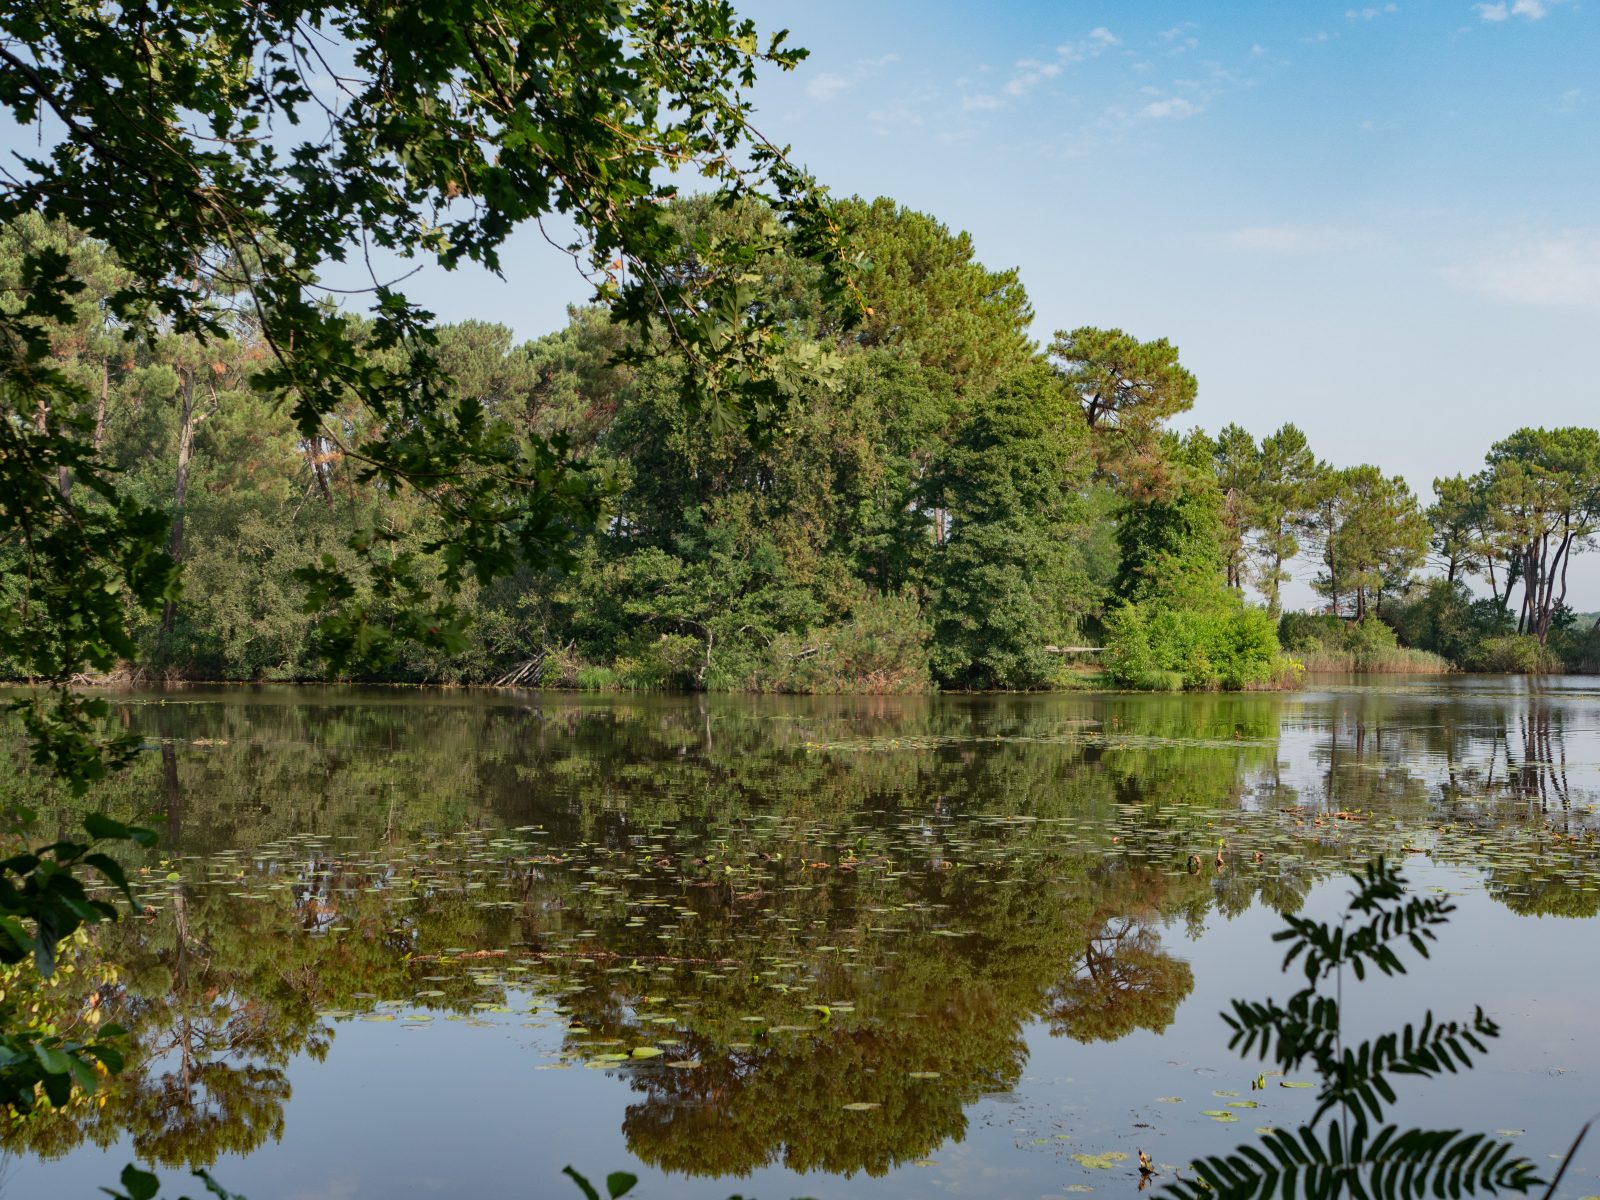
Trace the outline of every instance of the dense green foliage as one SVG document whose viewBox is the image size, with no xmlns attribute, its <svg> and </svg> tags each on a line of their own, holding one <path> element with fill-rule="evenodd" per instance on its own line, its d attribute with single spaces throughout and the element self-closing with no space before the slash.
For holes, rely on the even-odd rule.
<svg viewBox="0 0 1600 1200">
<path fill-rule="evenodd" d="M 1440 673 L 1450 670 L 1450 660 L 1430 650 L 1413 648 L 1426 642 L 1411 641 L 1403 648 L 1391 626 L 1372 614 L 1362 620 L 1348 621 L 1331 614 L 1285 613 L 1279 624 L 1279 638 L 1286 650 L 1310 670 L 1345 672 L 1399 672 Z M 1401 610 L 1409 615 L 1411 608 Z"/>
<path fill-rule="evenodd" d="M 1181 688 L 1214 688 L 1241 689 L 1293 681 L 1295 667 L 1281 656 L 1273 622 L 1265 610 L 1237 603 L 1207 610 L 1158 606 L 1147 604 L 1125 604 L 1106 617 L 1108 669 L 1116 680 L 1132 687 L 1174 690 Z"/>
<path fill-rule="evenodd" d="M 676 190 L 662 175 L 688 168 L 728 201 L 760 196 L 790 226 L 794 248 L 819 270 L 818 291 L 850 318 L 849 264 L 824 196 L 747 121 L 757 65 L 791 68 L 804 53 L 767 43 L 722 0 L 401 8 L 373 3 L 135 4 L 28 3 L 0 4 L 0 103 L 37 146 L 15 156 L 0 194 L 0 602 L 0 660 L 9 671 L 48 686 L 17 698 L 38 761 L 78 792 L 130 761 L 137 740 L 103 731 L 106 703 L 68 689 L 76 675 L 142 657 L 137 625 L 158 615 L 157 654 L 180 642 L 179 567 L 208 533 L 264 560 L 281 551 L 300 560 L 265 571 L 275 584 L 292 579 L 319 627 L 264 649 L 267 663 L 309 642 L 327 662 L 391 656 L 402 643 L 436 654 L 461 651 L 463 622 L 451 593 L 571 562 L 571 537 L 594 524 L 603 490 L 561 436 L 515 429 L 453 383 L 437 355 L 432 316 L 372 271 L 372 250 L 499 270 L 498 249 L 516 228 L 560 212 L 573 222 L 600 294 L 636 329 L 642 350 L 669 341 L 689 366 L 684 389 L 720 413 L 758 421 L 769 405 L 782 334 L 749 307 L 746 245 L 717 246 L 700 274 L 669 278 L 661 251 L 676 241 L 663 204 Z M 0 961 L 32 952 L 47 974 L 58 942 L 115 909 L 87 895 L 73 869 L 93 868 L 127 890 L 118 863 L 84 842 L 61 840 L 8 857 L 0 881 Z M 6 1005 L 0 1087 L 11 1110 L 26 1111 L 37 1087 L 56 1105 L 121 1063 L 113 1048 L 62 1040 Z M 284 457 L 304 461 L 331 503 L 330 458 L 348 463 L 346 484 L 363 493 L 325 540 L 283 538 Z M 360 256 L 372 277 L 363 319 L 334 304 L 321 272 Z M 215 657 L 256 654 L 257 631 L 193 625 L 188 644 Z M 196 442 L 203 424 L 229 449 L 227 478 L 195 478 Z M 139 470 L 154 447 L 172 451 L 157 503 L 140 500 Z M 254 604 L 249 570 L 213 582 Z M 153 1181 L 132 1167 L 122 1182 L 138 1200 L 153 1194 Z M 132 836 L 104 818 L 90 819 L 93 838 Z M 113 373 L 133 412 L 113 423 Z M 190 497 L 209 484 L 220 505 L 208 515 Z M 285 595 L 255 614 L 282 623 Z"/>
<path fill-rule="evenodd" d="M 517 445 L 560 444 L 589 480 L 601 518 L 565 532 L 561 561 L 536 556 L 501 578 L 457 571 L 450 526 L 422 492 L 383 485 L 345 439 L 308 437 L 269 386 L 274 355 L 259 324 L 244 321 L 221 340 L 175 331 L 152 342 L 107 341 L 97 333 L 122 270 L 108 248 L 31 216 L 6 231 L 0 263 L 21 263 L 35 244 L 61 244 L 79 257 L 81 311 L 50 326 L 52 360 L 94 387 L 93 422 L 82 434 L 132 502 L 171 519 L 164 556 L 183 573 L 143 615 L 131 608 L 128 641 L 92 668 L 188 678 L 300 679 L 352 668 L 365 677 L 657 689 L 910 692 L 933 688 L 1039 688 L 1066 681 L 1060 649 L 1096 637 L 1107 604 L 1158 595 L 1163 606 L 1208 596 L 1239 608 L 1213 546 L 1218 495 L 1196 441 L 1159 434 L 1158 421 L 1193 391 L 1170 346 L 1077 330 L 1078 353 L 1122 356 L 1106 370 L 1119 380 L 1141 362 L 1156 381 L 1136 385 L 1118 420 L 1083 408 L 1084 361 L 1054 371 L 1027 341 L 1030 308 L 1013 272 L 991 272 L 973 260 L 968 239 L 887 201 L 840 203 L 851 239 L 874 255 L 863 293 L 871 313 L 856 327 L 833 315 L 823 268 L 795 250 L 795 237 L 765 207 L 694 200 L 668 207 L 674 277 L 706 272 L 708 246 L 757 246 L 745 263 L 761 286 L 764 326 L 782 340 L 768 357 L 763 426 L 756 430 L 701 402 L 688 352 L 668 345 L 645 357 L 640 335 L 596 308 L 575 309 L 565 330 L 519 346 L 504 328 L 472 322 L 433 331 L 431 357 L 453 392 Z M 1194 687 L 1260 683 L 1260 670 L 1191 671 Z M 362 627 L 326 620 L 327 604 L 364 613 Z M 26 292 L 17 266 L 0 283 L 13 306 Z M 369 551 L 404 575 L 362 572 Z M 359 430 L 362 410 L 345 407 L 341 424 Z"/>
<path fill-rule="evenodd" d="M 1274 608 L 1289 560 L 1309 547 L 1330 617 L 1286 622 L 1276 635 L 1311 670 L 1545 669 L 1596 660 L 1596 637 L 1565 610 L 1561 565 L 1588 544 L 1591 517 L 1575 484 L 1555 488 L 1556 451 L 1582 457 L 1584 431 L 1561 431 L 1554 449 L 1531 430 L 1498 445 L 1483 478 L 1438 482 L 1439 498 L 1425 516 L 1403 481 L 1366 466 L 1338 471 L 1317 461 L 1292 424 L 1259 442 L 1237 426 L 1179 437 L 1159 423 L 1188 404 L 1192 384 L 1166 346 L 1084 329 L 1056 340 L 1054 368 L 1026 340 L 1031 311 L 1014 272 L 992 272 L 973 260 L 969 240 L 888 201 L 839 203 L 853 243 L 872 250 L 866 324 L 852 327 L 830 309 L 824 274 L 766 208 L 692 200 L 664 210 L 674 241 L 663 269 L 688 278 L 706 271 L 707 247 L 745 244 L 773 336 L 761 430 L 702 403 L 687 352 L 667 345 L 644 357 L 641 336 L 600 308 L 576 308 L 563 330 L 520 345 L 504 327 L 474 322 L 435 329 L 430 354 L 452 389 L 519 445 L 560 444 L 593 493 L 596 518 L 565 530 L 561 561 L 536 556 L 497 578 L 456 572 L 447 525 L 424 493 L 382 485 L 345 441 L 304 437 L 292 410 L 261 384 L 274 359 L 257 324 L 241 320 L 219 339 L 172 331 L 150 341 L 125 341 L 107 312 L 128 273 L 106 246 L 30 215 L 0 233 L 0 308 L 22 311 L 29 255 L 58 250 L 83 284 L 70 311 L 45 324 L 51 367 L 91 399 L 69 437 L 83 461 L 48 472 L 49 495 L 80 498 L 105 473 L 123 506 L 166 529 L 143 607 L 132 594 L 112 605 L 120 632 L 87 661 L 9 653 L 12 674 L 61 679 L 80 669 L 185 678 L 302 679 L 353 671 L 358 677 L 626 689 L 915 692 L 934 688 L 1041 688 L 1074 682 L 1059 648 L 1105 640 L 1108 678 L 1122 687 L 1248 687 L 1285 684 L 1294 674 L 1245 598 L 1251 586 Z M 13 556 L 0 582 L 17 600 L 41 594 L 24 556 Z M 326 603 L 366 613 L 364 631 L 326 621 Z M 1416 572 L 1431 545 L 1446 578 L 1424 583 Z M 1463 580 L 1482 571 L 1497 591 L 1475 599 Z M 352 405 L 339 418 L 352 431 L 366 418 Z M 365 570 L 373 552 L 394 572 Z M 1525 583 L 1520 613 L 1509 580 Z"/>
<path fill-rule="evenodd" d="M 763 203 L 816 273 L 816 290 L 847 324 L 859 308 L 836 218 L 822 193 L 749 123 L 749 89 L 760 66 L 788 69 L 804 56 L 775 35 L 764 45 L 724 0 L 465 6 L 443 11 L 294 0 L 241 8 L 203 1 L 99 7 L 56 1 L 0 4 L 0 100 L 20 127 L 38 130 L 38 150 L 18 158 L 0 196 L 0 222 L 13 228 L 0 315 L 0 522 L 11 611 L 0 625 L 0 655 L 30 677 L 56 684 L 130 656 L 129 617 L 161 609 L 163 635 L 176 632 L 177 566 L 202 530 L 189 528 L 192 458 L 202 421 L 243 438 L 234 493 L 248 511 L 252 490 L 282 491 L 282 476 L 257 477 L 258 456 L 303 456 L 326 497 L 334 484 L 317 469 L 337 455 L 361 501 L 324 547 L 295 540 L 294 592 L 319 618 L 315 652 L 330 663 L 392 659 L 402 645 L 459 654 L 465 621 L 451 595 L 510 575 L 571 564 L 571 537 L 594 524 L 604 488 L 560 434 L 513 426 L 478 394 L 456 387 L 440 354 L 432 316 L 374 270 L 374 248 L 390 257 L 499 270 L 501 245 L 517 229 L 559 212 L 576 227 L 573 255 L 637 339 L 637 357 L 673 346 L 684 392 L 724 419 L 763 424 L 779 397 L 785 333 L 752 291 L 748 267 L 760 248 L 737 238 L 697 245 L 696 271 L 677 271 L 679 238 L 668 211 L 673 172 L 688 170 L 721 201 Z M 174 466 L 158 506 L 136 501 L 108 460 L 111 375 L 131 372 L 145 422 L 171 429 Z M 24 702 L 36 738 L 74 778 L 102 773 L 127 747 L 94 745 L 95 708 L 59 688 Z M 367 264 L 368 287 L 332 291 L 323 273 L 353 260 Z M 363 507 L 382 497 L 401 504 L 400 525 Z M 74 262 L 85 239 L 94 272 Z M 334 297 L 369 306 L 359 317 Z"/>
</svg>

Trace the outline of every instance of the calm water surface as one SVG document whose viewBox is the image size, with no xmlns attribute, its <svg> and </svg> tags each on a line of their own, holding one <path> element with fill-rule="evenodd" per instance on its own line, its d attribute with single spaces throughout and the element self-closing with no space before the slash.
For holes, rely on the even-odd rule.
<svg viewBox="0 0 1600 1200">
<path fill-rule="evenodd" d="M 1284 910 L 1334 913 L 1347 891 L 1344 873 L 1379 851 L 1404 859 L 1416 887 L 1451 892 L 1460 907 L 1434 959 L 1405 980 L 1346 988 L 1351 1023 L 1368 1031 L 1481 1003 L 1506 1031 L 1478 1071 L 1406 1090 L 1402 1119 L 1514 1131 L 1535 1160 L 1560 1152 L 1600 1102 L 1600 689 L 1592 679 L 1325 680 L 1294 696 L 754 700 L 723 697 L 616 699 L 335 689 L 201 689 L 116 696 L 116 718 L 145 738 L 147 753 L 109 789 L 78 803 L 44 796 L 13 768 L 11 784 L 64 831 L 92 806 L 157 827 L 164 846 L 138 860 L 146 916 L 102 932 L 51 1001 L 76 1014 L 92 991 L 139 1045 L 102 1105 L 44 1117 L 10 1130 L 0 1196 L 91 1196 L 135 1156 L 177 1175 L 201 1165 L 253 1200 L 579 1195 L 559 1169 L 637 1171 L 641 1197 L 1023 1197 L 1135 1191 L 1137 1149 L 1170 1168 L 1306 1114 L 1311 1091 L 1249 1085 L 1257 1070 L 1230 1057 L 1219 1013 L 1231 997 L 1288 994 L 1270 938 Z M 1575 1165 L 1565 1195 L 1600 1193 L 1599 1150 Z M 1074 1156 L 1128 1155 L 1100 1170 Z"/>
</svg>

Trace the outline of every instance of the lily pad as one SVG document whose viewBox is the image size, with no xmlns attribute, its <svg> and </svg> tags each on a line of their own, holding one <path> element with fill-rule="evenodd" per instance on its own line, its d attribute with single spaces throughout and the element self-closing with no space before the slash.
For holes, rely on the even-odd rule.
<svg viewBox="0 0 1600 1200">
<path fill-rule="evenodd" d="M 1118 1163 L 1127 1160 L 1128 1154 L 1118 1151 L 1110 1151 L 1099 1154 L 1075 1153 L 1070 1156 L 1086 1169 L 1096 1169 L 1109 1170 Z"/>
</svg>

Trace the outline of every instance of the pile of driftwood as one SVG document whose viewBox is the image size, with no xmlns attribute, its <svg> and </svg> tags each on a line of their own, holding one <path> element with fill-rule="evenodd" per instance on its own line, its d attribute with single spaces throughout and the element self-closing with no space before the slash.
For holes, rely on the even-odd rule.
<svg viewBox="0 0 1600 1200">
<path fill-rule="evenodd" d="M 543 648 L 533 657 L 518 664 L 509 671 L 494 681 L 492 687 L 519 687 L 537 683 L 541 677 L 547 651 Z"/>
</svg>

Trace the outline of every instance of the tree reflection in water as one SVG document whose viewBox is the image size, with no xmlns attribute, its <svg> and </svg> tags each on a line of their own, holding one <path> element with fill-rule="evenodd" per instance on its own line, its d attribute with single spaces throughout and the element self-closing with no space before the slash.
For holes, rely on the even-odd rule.
<svg viewBox="0 0 1600 1200">
<path fill-rule="evenodd" d="M 1195 984 L 1191 966 L 1167 947 L 1165 934 L 1261 904 L 1292 911 L 1315 881 L 1381 849 L 1396 854 L 1422 840 L 1436 858 L 1485 868 L 1490 890 L 1517 911 L 1593 915 L 1595 851 L 1587 780 L 1568 771 L 1560 706 L 1528 706 L 1498 728 L 1449 700 L 1362 695 L 1323 702 L 1252 696 L 969 701 L 478 703 L 126 703 L 122 716 L 158 748 L 94 804 L 164 824 L 171 856 L 142 863 L 152 914 L 102 932 L 94 953 L 118 969 L 91 1000 L 132 1032 L 137 1051 L 100 1106 L 39 1115 L 9 1129 L 9 1145 L 47 1155 L 129 1134 L 139 1157 L 164 1165 L 206 1165 L 280 1137 L 291 1114 L 290 1064 L 324 1058 L 342 1020 L 412 1014 L 473 1018 L 492 1008 L 562 1010 L 563 1052 L 576 1064 L 659 1044 L 666 1054 L 622 1071 L 635 1096 L 621 1119 L 631 1153 L 667 1171 L 737 1176 L 776 1162 L 794 1170 L 879 1174 L 965 1136 L 971 1104 L 1020 1080 L 1030 1023 L 1083 1043 L 1165 1030 Z M 1279 735 L 1284 712 L 1312 733 L 1301 760 L 1284 760 Z M 47 820 L 72 821 L 73 804 L 40 793 Z M 1211 865 L 1218 839 L 1228 842 L 1226 866 Z"/>
</svg>

